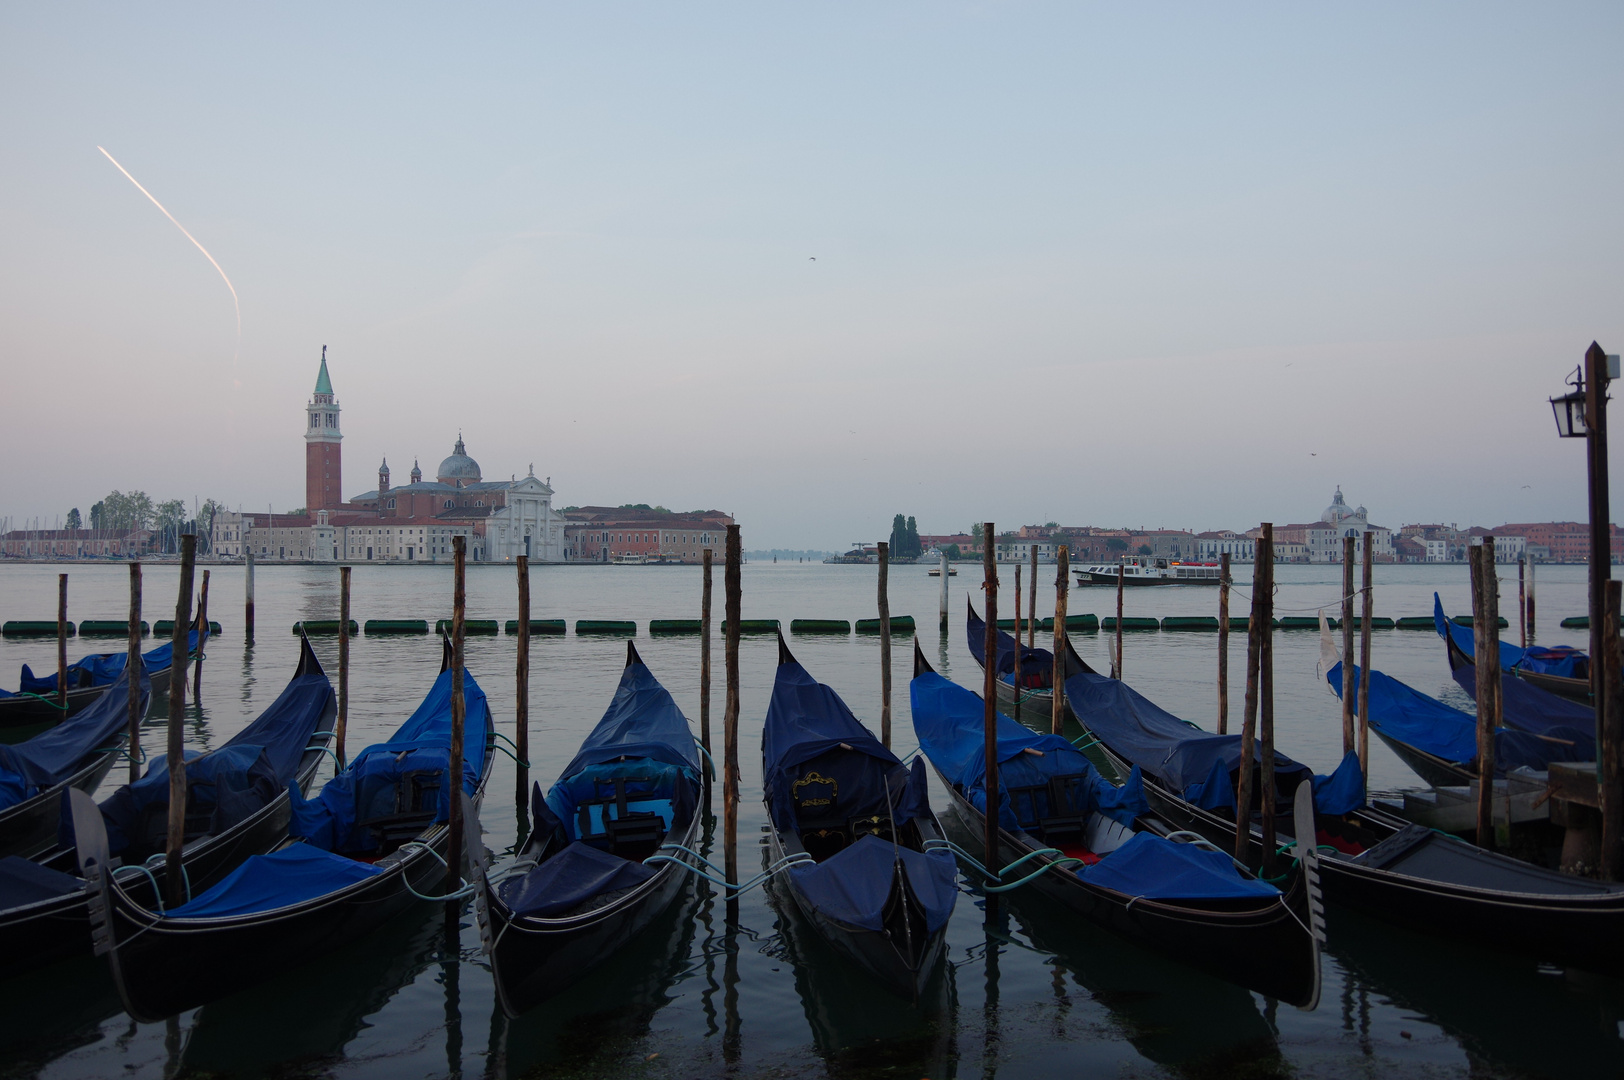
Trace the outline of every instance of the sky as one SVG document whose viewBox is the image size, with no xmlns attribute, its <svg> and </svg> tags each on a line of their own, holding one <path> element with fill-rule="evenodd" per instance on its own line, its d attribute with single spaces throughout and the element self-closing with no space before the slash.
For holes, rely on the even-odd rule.
<svg viewBox="0 0 1624 1080">
<path fill-rule="evenodd" d="M 0 516 L 52 520 L 115 489 L 279 511 L 303 505 L 303 416 L 324 344 L 342 413 L 346 497 L 371 489 L 384 456 L 400 484 L 416 458 L 429 475 L 461 432 L 487 477 L 550 475 L 557 505 L 641 502 L 735 513 L 747 548 L 832 548 L 886 536 L 894 513 L 915 515 L 922 533 L 966 530 L 977 521 L 1210 529 L 1315 520 L 1338 484 L 1380 524 L 1586 519 L 1583 443 L 1558 439 L 1548 403 L 1592 342 L 1624 352 L 1624 8 L 1616 4 L 1248 4 L 924 3 L 515 5 L 42 5 L 0 6 L 0 376 L 8 404 Z M 221 274 L 96 148 L 114 156 L 218 261 L 240 297 L 241 325 Z"/>
</svg>

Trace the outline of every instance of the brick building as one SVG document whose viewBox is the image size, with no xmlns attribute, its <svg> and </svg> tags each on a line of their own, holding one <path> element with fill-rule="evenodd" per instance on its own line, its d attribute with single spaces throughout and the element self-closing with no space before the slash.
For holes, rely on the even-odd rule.
<svg viewBox="0 0 1624 1080">
<path fill-rule="evenodd" d="M 728 526 L 734 522 L 730 516 L 716 510 L 681 513 L 652 509 L 587 506 L 564 511 L 564 550 L 567 561 L 606 562 L 625 556 L 677 563 L 701 563 L 703 550 L 708 546 L 720 555 Z"/>
<path fill-rule="evenodd" d="M 88 558 L 92 557 L 133 558 L 152 550 L 155 533 L 150 530 L 15 530 L 0 536 L 0 552 L 9 557 Z"/>
</svg>

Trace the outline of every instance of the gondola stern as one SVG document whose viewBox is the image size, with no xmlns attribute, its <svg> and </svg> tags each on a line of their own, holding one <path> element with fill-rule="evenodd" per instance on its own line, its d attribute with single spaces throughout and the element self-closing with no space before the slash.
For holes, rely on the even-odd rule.
<svg viewBox="0 0 1624 1080">
<path fill-rule="evenodd" d="M 627 645 L 627 655 L 625 667 L 628 668 L 639 665 L 647 667 L 637 650 L 633 641 L 628 640 Z"/>
<path fill-rule="evenodd" d="M 934 669 L 925 656 L 917 636 L 914 641 L 913 678 L 918 678 L 925 673 L 934 673 Z"/>
</svg>

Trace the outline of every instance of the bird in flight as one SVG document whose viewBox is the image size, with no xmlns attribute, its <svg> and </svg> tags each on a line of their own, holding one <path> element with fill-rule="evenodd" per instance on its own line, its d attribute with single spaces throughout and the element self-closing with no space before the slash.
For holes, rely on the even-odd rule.
<svg viewBox="0 0 1624 1080">
<path fill-rule="evenodd" d="M 816 257 L 809 257 L 809 261 L 816 261 Z"/>
</svg>

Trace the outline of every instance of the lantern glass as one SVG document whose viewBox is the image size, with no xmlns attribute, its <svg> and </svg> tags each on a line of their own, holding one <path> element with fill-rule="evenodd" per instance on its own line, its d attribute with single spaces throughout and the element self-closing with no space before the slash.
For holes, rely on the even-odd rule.
<svg viewBox="0 0 1624 1080">
<path fill-rule="evenodd" d="M 1585 394 L 1581 391 L 1550 399 L 1560 438 L 1582 438 L 1589 434 L 1585 423 Z"/>
</svg>

